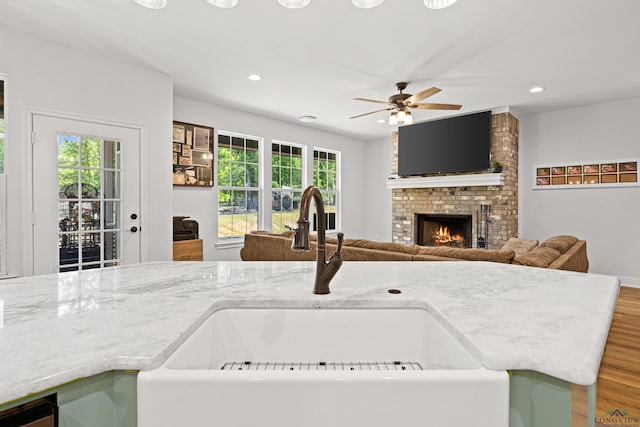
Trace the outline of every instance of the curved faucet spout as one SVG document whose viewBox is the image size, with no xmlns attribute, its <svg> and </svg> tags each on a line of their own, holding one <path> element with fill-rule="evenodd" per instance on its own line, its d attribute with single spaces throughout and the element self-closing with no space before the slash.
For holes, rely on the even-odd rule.
<svg viewBox="0 0 640 427">
<path fill-rule="evenodd" d="M 330 294 L 329 283 L 339 269 L 342 263 L 341 250 L 344 236 L 342 232 L 338 234 L 338 247 L 327 263 L 325 256 L 326 248 L 326 224 L 325 219 L 324 206 L 321 193 L 319 189 L 313 186 L 309 186 L 305 190 L 301 198 L 299 219 L 297 220 L 298 227 L 295 231 L 294 240 L 292 245 L 292 249 L 298 251 L 309 251 L 311 248 L 309 236 L 310 232 L 309 213 L 311 200 L 314 200 L 316 209 L 317 217 L 317 266 L 314 290 L 314 294 Z"/>
</svg>

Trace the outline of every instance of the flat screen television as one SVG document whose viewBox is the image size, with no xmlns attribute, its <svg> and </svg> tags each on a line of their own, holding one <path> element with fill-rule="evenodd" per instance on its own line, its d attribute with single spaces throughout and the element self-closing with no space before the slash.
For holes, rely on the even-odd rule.
<svg viewBox="0 0 640 427">
<path fill-rule="evenodd" d="M 418 123 L 400 127 L 398 132 L 398 175 L 403 176 L 476 171 L 490 169 L 491 133 L 491 111 L 483 112 L 431 121 Z"/>
</svg>

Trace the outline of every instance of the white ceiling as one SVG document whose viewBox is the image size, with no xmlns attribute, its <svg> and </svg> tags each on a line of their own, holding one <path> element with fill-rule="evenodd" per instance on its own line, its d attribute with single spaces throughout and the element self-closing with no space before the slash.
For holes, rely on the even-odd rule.
<svg viewBox="0 0 640 427">
<path fill-rule="evenodd" d="M 308 7 L 296 10 L 286 9 L 273 0 L 240 0 L 237 8 L 219 9 L 202 0 L 168 0 L 169 5 L 163 10 L 145 9 L 128 0 L 0 0 L 0 23 L 1 27 L 164 73 L 174 77 L 174 94 L 291 122 L 301 115 L 318 116 L 317 122 L 304 125 L 365 140 L 389 136 L 389 126 L 375 122 L 389 115 L 383 112 L 356 119 L 349 117 L 378 109 L 382 106 L 353 100 L 354 96 L 384 100 L 395 92 L 395 81 L 411 82 L 405 92 L 414 93 L 432 85 L 443 90 L 424 102 L 463 104 L 461 112 L 414 111 L 414 121 L 506 106 L 521 112 L 540 112 L 599 102 L 640 96 L 640 0 L 460 0 L 452 8 L 436 11 L 425 8 L 422 0 L 386 0 L 381 6 L 368 10 L 358 9 L 348 0 L 312 0 Z M 248 81 L 247 74 L 256 72 L 264 76 L 261 82 Z M 527 90 L 537 84 L 548 89 L 534 96 Z"/>
</svg>

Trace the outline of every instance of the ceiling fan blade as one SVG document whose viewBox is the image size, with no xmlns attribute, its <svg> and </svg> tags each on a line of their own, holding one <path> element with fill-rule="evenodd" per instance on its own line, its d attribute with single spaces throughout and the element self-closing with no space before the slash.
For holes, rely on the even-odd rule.
<svg viewBox="0 0 640 427">
<path fill-rule="evenodd" d="M 426 103 L 416 104 L 408 105 L 409 108 L 423 109 L 430 110 L 458 110 L 462 108 L 462 105 L 452 104 L 446 104 Z"/>
<path fill-rule="evenodd" d="M 355 116 L 349 118 L 351 119 L 358 118 L 364 116 L 376 113 L 383 111 L 393 110 L 394 108 L 395 107 L 391 107 L 387 108 L 370 112 L 362 114 Z"/>
<path fill-rule="evenodd" d="M 356 100 L 370 102 L 384 104 L 389 104 L 389 102 L 387 101 L 383 101 L 375 100 L 364 98 L 354 98 L 354 100 Z"/>
<path fill-rule="evenodd" d="M 404 101 L 405 105 L 415 104 L 416 103 L 421 101 L 426 98 L 432 96 L 441 91 L 442 90 L 436 87 L 432 87 L 421 91 L 415 94 L 408 98 Z"/>
</svg>

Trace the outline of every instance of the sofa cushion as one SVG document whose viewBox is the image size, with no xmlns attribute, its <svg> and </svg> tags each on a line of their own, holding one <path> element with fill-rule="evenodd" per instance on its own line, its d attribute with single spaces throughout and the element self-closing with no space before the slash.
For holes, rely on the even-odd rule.
<svg viewBox="0 0 640 427">
<path fill-rule="evenodd" d="M 384 250 L 372 249 L 347 246 L 343 246 L 342 251 L 342 257 L 344 261 L 411 261 L 413 256 L 413 255 L 401 252 Z M 331 254 L 328 252 L 327 256 Z"/>
<path fill-rule="evenodd" d="M 414 245 L 405 245 L 400 243 L 380 242 L 362 239 L 345 239 L 344 244 L 345 247 L 363 248 L 394 252 L 398 252 L 406 254 L 417 254 L 421 247 Z"/>
<path fill-rule="evenodd" d="M 522 255 L 528 252 L 538 246 L 539 242 L 538 240 L 529 240 L 512 237 L 500 248 L 503 250 L 513 250 L 516 256 Z"/>
<path fill-rule="evenodd" d="M 568 251 L 578 240 L 576 237 L 568 235 L 560 235 L 549 238 L 540 245 L 544 247 L 549 247 L 558 250 L 562 254 Z"/>
<path fill-rule="evenodd" d="M 546 268 L 562 254 L 559 251 L 551 247 L 539 246 L 522 255 L 515 257 L 512 263 L 514 264 L 537 267 Z"/>
<path fill-rule="evenodd" d="M 273 261 L 285 261 L 285 251 L 283 243 L 291 240 L 279 235 L 260 232 L 252 232 L 245 235 L 244 240 L 244 245 L 240 252 L 242 261 L 260 261 L 264 260 Z"/>
<path fill-rule="evenodd" d="M 412 261 L 464 261 L 463 259 L 444 257 L 432 255 L 427 255 L 415 254 L 417 255 L 412 255 Z"/>
<path fill-rule="evenodd" d="M 433 247 L 420 247 L 417 255 L 429 255 L 454 258 L 471 261 L 487 261 L 505 263 L 510 263 L 513 259 L 515 255 L 514 251 L 510 250 L 492 250 L 469 248 L 460 248 L 441 246 L 435 246 Z"/>
</svg>

